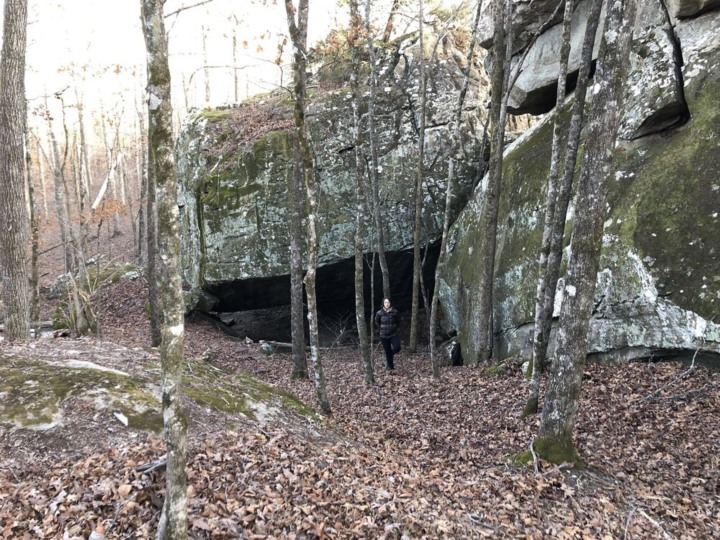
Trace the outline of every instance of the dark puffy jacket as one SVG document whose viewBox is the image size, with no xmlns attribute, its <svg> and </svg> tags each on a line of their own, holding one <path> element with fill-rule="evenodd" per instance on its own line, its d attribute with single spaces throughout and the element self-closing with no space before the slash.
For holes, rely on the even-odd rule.
<svg viewBox="0 0 720 540">
<path fill-rule="evenodd" d="M 379 329 L 379 337 L 390 337 L 396 335 L 397 333 L 400 322 L 400 313 L 395 308 L 391 308 L 388 312 L 381 308 L 375 315 L 375 323 Z"/>
</svg>

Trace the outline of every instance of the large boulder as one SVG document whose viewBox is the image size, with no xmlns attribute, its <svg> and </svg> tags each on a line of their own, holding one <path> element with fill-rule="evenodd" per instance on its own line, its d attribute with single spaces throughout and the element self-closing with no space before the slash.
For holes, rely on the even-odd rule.
<svg viewBox="0 0 720 540">
<path fill-rule="evenodd" d="M 186 123 L 178 143 L 178 159 L 184 275 L 192 288 L 203 288 L 219 297 L 219 311 L 233 311 L 289 304 L 289 265 L 288 182 L 293 173 L 292 103 L 285 90 L 233 108 L 197 112 Z M 319 216 L 319 266 L 331 270 L 318 273 L 320 295 L 352 295 L 352 271 L 344 279 L 346 268 L 332 267 L 354 258 L 353 238 L 356 212 L 351 94 L 344 80 L 332 90 L 311 89 L 307 117 L 309 133 L 315 149 L 321 191 Z M 418 61 L 420 54 L 416 36 L 397 42 L 382 61 L 376 118 L 380 172 L 380 196 L 384 211 L 386 248 L 396 263 L 396 279 L 405 271 L 406 261 L 392 256 L 412 248 L 413 194 L 417 169 Z M 422 244 L 432 243 L 441 234 L 447 177 L 448 127 L 462 81 L 465 55 L 451 34 L 442 39 L 436 51 L 437 58 L 429 67 L 422 225 Z M 475 65 L 471 67 L 472 82 L 465 104 L 460 134 L 464 141 L 464 158 L 456 169 L 457 195 L 453 209 L 454 216 L 463 207 L 478 179 L 477 171 L 483 155 L 480 147 L 487 83 L 484 73 Z M 373 246 L 369 231 L 364 245 Z"/>
<path fill-rule="evenodd" d="M 620 130 L 620 137 L 627 139 L 633 139 L 668 128 L 687 119 L 687 109 L 683 95 L 680 71 L 682 59 L 670 21 L 662 0 L 649 0 L 639 4 L 634 29 L 629 71 L 627 77 L 626 107 Z M 547 112 L 554 107 L 560 61 L 562 25 L 558 24 L 541 34 L 530 46 L 521 72 L 511 92 L 508 104 L 510 112 L 538 114 Z M 568 68 L 569 81 L 572 85 L 579 69 L 582 45 L 589 15 L 591 1 L 583 0 L 575 8 L 571 29 L 571 50 Z M 597 58 L 602 34 L 604 18 L 603 12 L 593 52 L 593 59 Z M 520 52 L 512 58 L 514 67 L 522 56 Z"/>
<path fill-rule="evenodd" d="M 609 201 L 590 337 L 589 354 L 617 359 L 700 352 L 720 355 L 720 258 L 720 108 L 716 105 L 720 89 L 720 12 L 715 11 L 677 24 L 676 31 L 682 48 L 684 93 L 690 115 L 688 122 L 669 131 L 630 141 L 618 141 L 616 154 L 618 170 L 609 186 Z M 553 114 L 527 132 L 506 150 L 498 236 L 494 304 L 497 356 L 530 355 L 538 255 L 542 225 L 542 208 L 549 165 Z M 483 240 L 477 225 L 483 197 L 482 183 L 451 230 L 449 261 L 437 287 L 443 309 L 445 331 L 457 332 L 465 362 L 476 359 L 478 338 L 473 320 L 477 304 L 476 273 Z M 568 121 L 569 105 L 559 112 L 564 122 Z"/>
<path fill-rule="evenodd" d="M 563 14 L 562 5 L 558 10 L 558 2 L 554 0 L 512 0 L 513 8 L 512 24 L 513 46 L 513 53 L 525 48 L 539 30 L 544 27 L 561 21 Z M 493 11 L 494 1 L 484 1 L 481 7 L 481 15 L 478 26 L 478 40 L 481 46 L 487 49 L 492 48 L 494 30 Z"/>
</svg>

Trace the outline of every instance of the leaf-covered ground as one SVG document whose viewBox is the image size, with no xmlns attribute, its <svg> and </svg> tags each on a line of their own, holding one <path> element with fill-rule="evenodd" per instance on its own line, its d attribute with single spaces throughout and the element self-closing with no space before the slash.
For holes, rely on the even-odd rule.
<svg viewBox="0 0 720 540">
<path fill-rule="evenodd" d="M 720 538 L 720 373 L 673 363 L 589 365 L 585 375 L 576 441 L 588 467 L 581 471 L 535 461 L 520 469 L 510 465 L 508 457 L 529 448 L 539 418 L 519 419 L 527 390 L 518 369 L 512 368 L 498 376 L 486 377 L 479 367 L 445 368 L 441 382 L 431 380 L 427 354 L 399 354 L 393 375 L 383 371 L 380 350 L 376 350 L 378 387 L 365 388 L 357 354 L 349 348 L 322 352 L 333 417 L 310 426 L 305 420 L 237 424 L 229 431 L 223 423 L 193 427 L 188 468 L 190 503 L 189 527 L 194 538 Z M 109 538 L 153 538 L 163 495 L 163 472 L 139 473 L 134 467 L 162 456 L 163 444 L 154 434 L 116 432 L 119 424 L 96 421 L 96 444 L 84 435 L 82 447 L 67 436 L 61 448 L 46 445 L 47 434 L 0 432 L 0 538 L 87 538 L 93 530 Z M 316 400 L 311 381 L 290 381 L 290 359 L 286 354 L 260 355 L 256 347 L 224 336 L 207 323 L 189 322 L 186 354 L 251 374 L 290 391 L 312 406 Z M 106 339 L 129 346 L 147 345 L 147 329 L 138 300 L 142 284 L 128 281 L 100 296 Z M 119 434 L 108 442 L 108 428 Z M 41 439 L 44 448 L 28 448 Z M 67 428 L 81 430 L 78 421 Z"/>
</svg>

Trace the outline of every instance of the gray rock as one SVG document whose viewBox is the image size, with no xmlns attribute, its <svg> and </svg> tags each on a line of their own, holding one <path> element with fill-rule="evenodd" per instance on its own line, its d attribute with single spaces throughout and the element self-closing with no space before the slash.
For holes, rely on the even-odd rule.
<svg viewBox="0 0 720 540">
<path fill-rule="evenodd" d="M 629 69 L 627 77 L 626 112 L 621 123 L 620 134 L 623 139 L 634 139 L 665 129 L 686 119 L 687 111 L 683 95 L 680 74 L 681 57 L 675 46 L 675 40 L 670 22 L 661 0 L 650 0 L 639 4 Z M 558 24 L 543 33 L 531 46 L 522 71 L 511 92 L 508 104 L 510 112 L 521 114 L 527 113 L 536 114 L 545 113 L 554 107 L 560 61 L 562 25 Z M 579 3 L 574 12 L 571 28 L 571 50 L 568 69 L 569 77 L 575 76 L 579 68 L 582 45 L 587 24 L 591 2 L 586 0 Z M 603 25 L 601 21 L 594 48 L 593 58 L 597 57 L 601 39 Z M 519 61 L 520 55 L 515 55 L 513 65 Z"/>
<path fill-rule="evenodd" d="M 638 4 L 638 9 L 627 80 L 627 88 L 625 96 L 625 113 L 620 126 L 619 137 L 630 140 L 663 130 L 687 119 L 687 108 L 684 97 L 680 68 L 682 61 L 681 52 L 677 49 L 673 31 L 661 0 L 649 0 Z"/>
<path fill-rule="evenodd" d="M 189 291 L 183 291 L 183 295 L 185 310 L 185 315 L 187 315 L 194 310 L 198 310 L 202 312 L 210 312 L 218 303 L 218 298 L 200 289 L 194 289 Z"/>
<path fill-rule="evenodd" d="M 50 287 L 47 294 L 48 299 L 58 299 L 65 296 L 68 292 L 70 288 L 71 279 L 71 275 L 69 273 L 65 273 L 58 276 Z"/>
<path fill-rule="evenodd" d="M 687 18 L 696 16 L 710 10 L 720 7 L 720 0 L 666 0 L 669 12 L 674 18 Z"/>
<path fill-rule="evenodd" d="M 562 6 L 557 15 L 552 17 L 559 3 L 555 0 L 513 0 L 513 21 L 512 25 L 514 38 L 513 53 L 522 50 L 527 45 L 538 30 L 548 21 L 552 24 L 562 21 L 563 10 Z M 481 46 L 487 49 L 492 48 L 494 27 L 492 12 L 493 1 L 485 1 L 482 5 L 478 31 L 478 40 Z"/>
<path fill-rule="evenodd" d="M 557 81 L 560 65 L 560 54 L 562 31 L 562 24 L 557 24 L 542 34 L 530 48 L 517 81 L 511 92 L 508 104 L 510 111 L 516 114 L 538 114 L 546 112 L 554 106 Z M 568 66 L 568 74 L 577 73 L 579 68 L 582 46 L 589 16 L 590 2 L 586 0 L 579 3 L 574 12 L 571 27 L 571 49 Z M 594 50 L 594 58 L 599 48 L 601 34 L 599 31 Z M 517 54 L 513 59 L 512 65 L 515 70 L 521 54 Z"/>
<path fill-rule="evenodd" d="M 178 142 L 179 196 L 184 275 L 193 288 L 205 288 L 212 292 L 219 286 L 256 279 L 277 279 L 289 273 L 289 234 L 287 214 L 287 187 L 293 163 L 289 128 L 293 111 L 285 93 L 278 93 L 236 109 L 197 112 L 187 122 Z M 417 105 L 417 46 L 412 38 L 399 44 L 397 56 L 390 55 L 382 66 L 384 77 L 378 90 L 379 101 L 376 119 L 380 150 L 380 194 L 385 211 L 387 251 L 396 253 L 412 246 L 413 187 L 415 182 L 417 136 L 414 116 Z M 325 266 L 354 257 L 352 240 L 356 213 L 351 101 L 348 87 L 317 93 L 309 103 L 307 118 L 309 131 L 316 148 L 321 191 L 319 218 L 319 266 Z M 426 139 L 427 170 L 424 188 L 423 243 L 434 241 L 441 233 L 447 170 L 448 124 L 462 79 L 463 55 L 448 38 L 438 47 L 438 60 L 430 69 Z M 486 81 L 480 70 L 473 66 L 471 89 L 466 101 L 461 133 L 465 141 L 465 157 L 455 171 L 457 186 L 456 215 L 476 183 L 483 106 Z M 265 307 L 287 302 L 286 284 L 278 282 L 272 286 L 279 292 L 263 306 L 260 301 L 251 307 Z M 241 134 L 248 121 L 237 118 L 254 110 L 261 120 L 254 117 L 252 129 L 263 130 L 254 136 Z M 233 309 L 246 309 L 251 306 L 236 305 Z"/>
<path fill-rule="evenodd" d="M 591 322 L 590 353 L 600 358 L 623 359 L 697 351 L 720 355 L 720 244 L 720 132 L 720 108 L 716 105 L 720 89 L 720 46 L 717 36 L 720 13 L 710 13 L 678 25 L 677 31 L 683 54 L 684 94 L 691 114 L 688 122 L 659 137 L 646 137 L 617 145 L 618 171 L 609 185 L 608 211 L 596 291 L 596 309 Z M 553 126 L 550 117 L 524 134 L 506 151 L 499 222 L 494 313 L 498 357 L 529 355 L 532 333 L 537 260 L 543 219 L 537 208 L 543 204 Z M 476 226 L 482 202 L 482 183 L 451 230 L 449 261 L 437 287 L 443 310 L 443 327 L 446 332 L 457 331 L 465 362 L 475 359 L 478 344 L 475 332 L 477 256 L 482 252 L 482 237 Z M 569 104 L 559 112 L 563 122 L 569 122 Z"/>
</svg>

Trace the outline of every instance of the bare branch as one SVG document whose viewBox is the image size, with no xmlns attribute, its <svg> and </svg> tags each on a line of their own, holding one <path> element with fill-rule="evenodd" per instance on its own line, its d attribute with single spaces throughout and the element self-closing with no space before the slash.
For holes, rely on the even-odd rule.
<svg viewBox="0 0 720 540">
<path fill-rule="evenodd" d="M 164 15 L 164 18 L 167 19 L 171 17 L 179 14 L 184 11 L 207 4 L 214 0 L 205 0 L 189 6 L 184 6 L 174 11 Z"/>
</svg>

